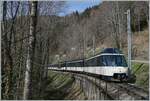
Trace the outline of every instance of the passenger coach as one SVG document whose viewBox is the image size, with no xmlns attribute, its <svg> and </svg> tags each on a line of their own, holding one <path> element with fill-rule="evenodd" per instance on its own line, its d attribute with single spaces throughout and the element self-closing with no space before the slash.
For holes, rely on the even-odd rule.
<svg viewBox="0 0 150 101">
<path fill-rule="evenodd" d="M 67 61 L 62 63 L 51 65 L 50 64 L 49 69 L 63 70 L 72 71 L 79 71 L 95 74 L 101 75 L 99 76 L 106 80 L 118 80 L 125 81 L 127 80 L 129 76 L 129 72 L 130 72 L 128 67 L 127 64 L 126 60 L 123 53 L 118 49 L 116 48 L 106 48 L 100 53 L 90 58 L 86 59 L 82 59 L 70 61 Z"/>
</svg>

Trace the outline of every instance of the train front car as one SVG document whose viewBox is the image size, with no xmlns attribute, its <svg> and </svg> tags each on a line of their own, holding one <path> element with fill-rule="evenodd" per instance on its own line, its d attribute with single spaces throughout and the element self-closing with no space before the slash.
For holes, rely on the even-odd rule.
<svg viewBox="0 0 150 101">
<path fill-rule="evenodd" d="M 129 76 L 128 73 L 129 73 L 129 69 L 127 65 L 127 63 L 125 59 L 124 54 L 123 54 L 116 48 L 107 48 L 103 50 L 98 58 L 98 65 L 100 65 L 101 71 L 101 72 L 103 79 L 114 81 L 127 81 Z"/>
</svg>

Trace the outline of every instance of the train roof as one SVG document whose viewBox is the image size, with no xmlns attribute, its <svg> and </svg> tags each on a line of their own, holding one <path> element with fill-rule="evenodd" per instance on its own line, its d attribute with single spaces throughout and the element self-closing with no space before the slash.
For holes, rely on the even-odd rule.
<svg viewBox="0 0 150 101">
<path fill-rule="evenodd" d="M 61 62 L 60 64 L 67 63 L 80 62 L 85 60 L 89 60 L 93 58 L 97 57 L 101 55 L 123 55 L 122 51 L 121 51 L 117 48 L 106 48 L 104 49 L 99 53 L 89 58 L 81 59 L 76 59 L 68 61 Z M 54 65 L 58 65 L 56 64 L 51 64 Z"/>
<path fill-rule="evenodd" d="M 89 60 L 102 55 L 123 55 L 123 53 L 117 48 L 106 48 L 99 53 L 94 56 L 91 57 L 86 59 L 87 60 Z"/>
<path fill-rule="evenodd" d="M 64 61 L 68 63 L 79 62 L 83 61 L 83 59 L 77 59 L 69 61 Z"/>
<path fill-rule="evenodd" d="M 106 53 L 118 54 L 122 54 L 122 50 L 121 52 L 118 48 L 106 48 L 99 54 Z"/>
</svg>

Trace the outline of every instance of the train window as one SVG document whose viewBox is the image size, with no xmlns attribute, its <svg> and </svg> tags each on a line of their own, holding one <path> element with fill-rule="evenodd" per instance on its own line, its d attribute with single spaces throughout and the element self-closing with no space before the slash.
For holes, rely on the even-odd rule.
<svg viewBox="0 0 150 101">
<path fill-rule="evenodd" d="M 98 57 L 97 61 L 99 66 L 120 66 L 127 67 L 127 64 L 124 56 L 122 55 L 104 55 L 99 57 Z"/>
<path fill-rule="evenodd" d="M 71 63 L 68 63 L 67 61 L 66 66 L 67 67 L 71 67 Z"/>
<path fill-rule="evenodd" d="M 79 67 L 80 66 L 80 62 L 76 62 L 75 65 L 75 67 Z"/>
<path fill-rule="evenodd" d="M 68 67 L 71 67 L 71 63 L 68 63 Z"/>
<path fill-rule="evenodd" d="M 58 64 L 54 64 L 53 67 L 58 67 Z"/>
<path fill-rule="evenodd" d="M 75 63 L 71 62 L 70 64 L 69 62 L 69 67 L 74 67 L 75 65 Z"/>
<path fill-rule="evenodd" d="M 83 67 L 83 61 L 79 61 L 75 62 L 77 61 L 73 61 L 68 63 L 67 61 L 65 64 L 65 66 L 70 67 Z"/>
<path fill-rule="evenodd" d="M 74 67 L 75 63 L 71 63 L 71 67 Z"/>
<path fill-rule="evenodd" d="M 84 61 L 80 61 L 80 67 L 83 67 L 84 65 Z"/>
<path fill-rule="evenodd" d="M 86 66 L 96 66 L 97 64 L 96 58 L 92 58 L 92 59 L 86 61 Z"/>
<path fill-rule="evenodd" d="M 76 62 L 76 65 L 74 66 L 79 67 L 83 67 L 83 65 L 82 61 Z"/>
<path fill-rule="evenodd" d="M 66 61 L 66 66 L 67 68 L 68 64 Z"/>
<path fill-rule="evenodd" d="M 65 67 L 65 63 L 64 62 L 61 66 L 61 67 Z"/>
</svg>

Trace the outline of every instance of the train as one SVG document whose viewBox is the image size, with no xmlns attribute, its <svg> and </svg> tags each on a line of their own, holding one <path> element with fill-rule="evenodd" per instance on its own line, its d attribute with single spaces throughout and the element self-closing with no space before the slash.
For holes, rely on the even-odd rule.
<svg viewBox="0 0 150 101">
<path fill-rule="evenodd" d="M 69 61 L 62 62 L 58 64 L 50 64 L 48 67 L 48 69 L 62 70 L 71 71 L 84 72 L 99 75 L 102 79 L 110 81 L 127 81 L 129 79 L 130 75 L 130 70 L 128 66 L 124 55 L 119 49 L 115 48 L 105 48 L 98 54 L 89 58 L 84 59 L 80 59 Z"/>
</svg>

